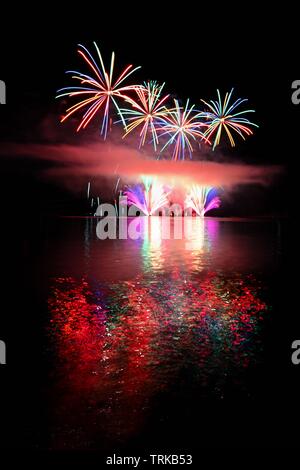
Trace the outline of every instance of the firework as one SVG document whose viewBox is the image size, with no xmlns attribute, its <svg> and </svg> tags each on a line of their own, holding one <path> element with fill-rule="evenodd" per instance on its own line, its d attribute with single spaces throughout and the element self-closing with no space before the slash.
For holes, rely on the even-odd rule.
<svg viewBox="0 0 300 470">
<path fill-rule="evenodd" d="M 221 202 L 220 198 L 216 194 L 216 189 L 212 187 L 201 186 L 194 184 L 190 188 L 185 201 L 185 205 L 187 208 L 191 208 L 202 218 L 209 210 L 220 207 Z"/>
<path fill-rule="evenodd" d="M 117 191 L 120 181 L 120 177 L 118 177 L 114 190 L 114 193 L 117 193 Z"/>
<path fill-rule="evenodd" d="M 169 192 L 164 186 L 157 178 L 147 177 L 142 177 L 142 184 L 138 184 L 124 192 L 130 206 L 133 205 L 136 207 L 146 215 L 153 215 L 160 209 L 164 207 L 169 204 L 168 198 Z"/>
<path fill-rule="evenodd" d="M 154 148 L 157 150 L 158 138 L 156 127 L 158 120 L 167 116 L 167 109 L 164 104 L 170 95 L 161 96 L 164 84 L 158 85 L 156 81 L 149 81 L 142 86 L 135 89 L 139 102 L 135 101 L 130 98 L 126 100 L 131 104 L 132 109 L 120 109 L 126 123 L 124 138 L 125 137 L 134 130 L 140 128 L 140 132 L 139 134 L 140 138 L 139 147 L 141 148 L 145 143 L 147 135 L 150 134 Z"/>
<path fill-rule="evenodd" d="M 174 146 L 173 153 L 173 160 L 184 160 L 187 153 L 191 159 L 192 156 L 193 148 L 192 141 L 196 142 L 199 139 L 204 141 L 210 144 L 209 140 L 202 131 L 207 125 L 201 120 L 203 116 L 203 112 L 195 112 L 194 105 L 189 106 L 189 100 L 187 100 L 185 107 L 181 107 L 178 101 L 174 99 L 175 107 L 169 110 L 164 118 L 160 119 L 160 125 L 157 130 L 161 132 L 160 136 L 168 135 L 170 138 L 162 148 L 161 152 L 170 146 Z"/>
<path fill-rule="evenodd" d="M 89 199 L 90 191 L 90 182 L 88 182 L 87 191 L 87 199 Z"/>
<path fill-rule="evenodd" d="M 119 76 L 116 80 L 113 77 L 114 73 L 115 53 L 112 53 L 109 73 L 106 71 L 100 51 L 95 41 L 94 44 L 97 54 L 99 65 L 90 52 L 84 46 L 79 45 L 78 53 L 84 60 L 92 72 L 92 76 L 75 71 L 67 71 L 66 73 L 72 74 L 72 78 L 80 82 L 80 86 L 66 87 L 58 90 L 57 98 L 63 97 L 78 98 L 81 100 L 66 110 L 66 115 L 60 120 L 63 122 L 76 112 L 84 112 L 80 123 L 76 130 L 84 129 L 99 111 L 103 111 L 101 130 L 101 134 L 106 138 L 108 129 L 109 117 L 111 103 L 115 107 L 122 120 L 123 120 L 117 100 L 129 98 L 127 93 L 137 88 L 137 85 L 131 85 L 125 86 L 124 81 L 140 67 L 133 68 L 133 65 L 128 65 Z"/>
<path fill-rule="evenodd" d="M 200 100 L 209 108 L 209 112 L 205 113 L 209 126 L 204 135 L 209 139 L 214 136 L 213 149 L 219 144 L 224 129 L 233 148 L 235 146 L 235 142 L 232 133 L 233 130 L 245 140 L 245 135 L 249 136 L 253 134 L 253 131 L 248 127 L 249 125 L 257 127 L 259 126 L 242 116 L 248 113 L 255 112 L 253 109 L 236 112 L 235 111 L 240 105 L 249 100 L 239 98 L 230 105 L 230 101 L 233 92 L 233 88 L 229 94 L 227 91 L 223 103 L 219 90 L 217 90 L 218 98 L 216 101 L 210 100 L 210 104 L 203 100 Z"/>
</svg>

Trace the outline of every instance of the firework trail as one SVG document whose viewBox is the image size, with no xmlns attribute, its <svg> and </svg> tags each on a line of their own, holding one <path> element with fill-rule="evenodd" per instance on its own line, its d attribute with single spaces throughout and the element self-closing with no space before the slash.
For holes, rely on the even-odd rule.
<svg viewBox="0 0 300 470">
<path fill-rule="evenodd" d="M 138 101 L 129 98 L 125 100 L 132 105 L 132 109 L 122 108 L 121 112 L 126 124 L 124 138 L 135 129 L 141 128 L 139 134 L 140 138 L 139 147 L 140 149 L 145 143 L 147 135 L 150 134 L 154 149 L 157 150 L 157 146 L 159 142 L 156 127 L 158 120 L 167 116 L 168 111 L 164 104 L 170 95 L 161 96 L 165 84 L 158 85 L 156 81 L 149 81 L 139 88 L 137 87 L 135 91 L 138 97 Z"/>
<path fill-rule="evenodd" d="M 120 182 L 120 177 L 118 177 L 117 181 L 115 186 L 114 193 L 116 193 Z"/>
<path fill-rule="evenodd" d="M 194 184 L 190 188 L 185 200 L 185 206 L 188 208 L 192 208 L 201 218 L 210 210 L 215 208 L 219 208 L 221 202 L 220 198 L 216 194 L 216 189 L 212 187 L 201 186 Z"/>
<path fill-rule="evenodd" d="M 129 206 L 134 205 L 146 215 L 153 215 L 160 209 L 164 207 L 169 204 L 168 196 L 170 192 L 164 186 L 157 178 L 147 177 L 141 177 L 143 184 L 139 184 L 125 191 L 125 195 L 127 199 Z"/>
<path fill-rule="evenodd" d="M 239 98 L 230 105 L 230 100 L 233 92 L 233 88 L 229 93 L 227 91 L 223 103 L 219 90 L 217 90 L 218 98 L 216 101 L 210 100 L 210 104 L 203 100 L 200 100 L 211 110 L 203 113 L 208 120 L 209 127 L 205 132 L 205 136 L 209 139 L 214 136 L 213 149 L 219 144 L 224 129 L 233 148 L 235 146 L 235 142 L 232 133 L 233 130 L 245 140 L 245 135 L 249 136 L 253 134 L 253 131 L 248 127 L 249 125 L 258 127 L 258 125 L 248 120 L 247 118 L 243 117 L 246 113 L 255 112 L 255 110 L 250 109 L 237 112 L 235 110 L 244 102 L 249 100 Z"/>
<path fill-rule="evenodd" d="M 78 53 L 84 60 L 91 72 L 93 76 L 88 75 L 77 71 L 68 71 L 65 73 L 72 74 L 72 79 L 80 81 L 80 86 L 65 87 L 59 90 L 56 98 L 66 97 L 73 98 L 78 98 L 81 100 L 66 110 L 66 115 L 60 120 L 63 122 L 75 113 L 80 112 L 84 113 L 76 130 L 84 129 L 99 111 L 103 111 L 101 130 L 101 134 L 106 138 L 108 129 L 109 117 L 111 104 L 113 104 L 125 125 L 119 106 L 117 102 L 119 99 L 123 100 L 129 97 L 127 93 L 137 88 L 137 85 L 131 85 L 125 86 L 123 82 L 133 73 L 141 67 L 132 68 L 132 65 L 128 65 L 118 77 L 117 80 L 113 78 L 114 73 L 115 53 L 112 53 L 109 73 L 105 68 L 103 60 L 99 49 L 96 43 L 94 42 L 99 65 L 96 60 L 92 55 L 83 45 L 79 45 Z"/>
<path fill-rule="evenodd" d="M 203 140 L 207 143 L 210 144 L 209 140 L 203 131 L 208 125 L 202 121 L 203 116 L 203 112 L 197 112 L 194 109 L 194 105 L 189 106 L 189 100 L 187 100 L 185 107 L 180 107 L 178 100 L 174 100 L 175 106 L 174 108 L 168 110 L 167 114 L 164 118 L 160 119 L 160 126 L 156 129 L 160 132 L 159 136 L 161 137 L 166 135 L 171 137 L 169 139 L 163 147 L 161 151 L 162 153 L 168 146 L 174 146 L 172 160 L 184 160 L 187 153 L 191 159 L 192 157 L 193 147 L 192 142 L 198 141 L 198 139 Z"/>
</svg>

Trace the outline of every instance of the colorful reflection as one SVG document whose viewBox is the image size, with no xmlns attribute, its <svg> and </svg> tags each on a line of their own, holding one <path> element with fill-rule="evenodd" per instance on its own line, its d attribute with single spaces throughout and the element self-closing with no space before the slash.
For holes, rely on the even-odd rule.
<svg viewBox="0 0 300 470">
<path fill-rule="evenodd" d="M 215 221 L 196 219 L 188 227 L 185 240 L 164 240 L 162 219 L 153 217 L 144 227 L 144 239 L 136 241 L 140 249 L 142 262 L 140 273 L 133 278 L 105 283 L 86 278 L 80 280 L 73 277 L 62 277 L 55 279 L 49 300 L 50 324 L 49 332 L 54 350 L 56 367 L 53 373 L 53 384 L 57 391 L 51 395 L 58 397 L 53 405 L 52 420 L 57 431 L 57 422 L 66 422 L 55 435 L 53 446 L 67 448 L 70 442 L 77 448 L 81 448 L 81 443 L 104 439 L 122 440 L 139 432 L 158 394 L 173 387 L 182 371 L 186 371 L 200 390 L 209 388 L 210 393 L 222 394 L 224 377 L 232 374 L 236 377 L 260 356 L 260 324 L 267 307 L 263 301 L 260 284 L 254 276 L 225 275 L 210 268 L 209 258 L 211 250 L 218 239 L 218 228 Z M 76 429 L 77 440 L 69 434 L 71 429 Z"/>
</svg>

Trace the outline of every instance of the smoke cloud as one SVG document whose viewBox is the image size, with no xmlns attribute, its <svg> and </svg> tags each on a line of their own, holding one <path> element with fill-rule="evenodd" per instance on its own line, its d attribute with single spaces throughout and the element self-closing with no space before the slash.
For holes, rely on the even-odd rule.
<svg viewBox="0 0 300 470">
<path fill-rule="evenodd" d="M 63 184 L 69 178 L 111 177 L 120 176 L 127 182 L 137 181 L 141 175 L 150 175 L 160 177 L 164 182 L 181 185 L 195 183 L 202 185 L 213 186 L 231 187 L 244 184 L 257 184 L 266 185 L 271 183 L 275 176 L 281 172 L 281 166 L 271 166 L 249 165 L 238 163 L 229 163 L 213 161 L 185 160 L 186 161 L 157 160 L 148 157 L 143 153 L 124 144 L 106 143 L 97 143 L 74 145 L 62 144 L 5 144 L 1 146 L 0 153 L 17 157 L 28 157 L 43 161 L 42 175 L 48 178 L 58 180 Z"/>
</svg>

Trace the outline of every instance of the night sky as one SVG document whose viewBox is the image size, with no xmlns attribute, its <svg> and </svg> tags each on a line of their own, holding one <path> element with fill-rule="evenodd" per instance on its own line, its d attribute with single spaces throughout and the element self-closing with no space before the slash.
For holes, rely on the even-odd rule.
<svg viewBox="0 0 300 470">
<path fill-rule="evenodd" d="M 57 17 L 54 23 L 46 25 L 39 21 L 22 21 L 8 32 L 1 43 L 1 79 L 5 80 L 7 89 L 7 105 L 0 107 L 0 139 L 4 142 L 17 142 L 25 145 L 47 141 L 54 144 L 89 137 L 96 138 L 99 132 L 97 120 L 79 136 L 75 136 L 74 124 L 59 125 L 59 119 L 65 109 L 59 101 L 54 99 L 56 90 L 70 83 L 64 72 L 69 69 L 80 69 L 82 64 L 76 51 L 77 44 L 82 43 L 92 50 L 92 40 L 97 41 L 107 64 L 110 59 L 111 50 L 116 52 L 116 66 L 122 68 L 129 63 L 143 66 L 134 77 L 139 82 L 150 79 L 166 82 L 165 90 L 174 97 L 184 100 L 190 98 L 193 103 L 199 104 L 201 99 L 215 99 L 217 87 L 224 93 L 234 87 L 236 96 L 249 98 L 249 107 L 255 109 L 256 113 L 250 116 L 260 126 L 246 142 L 238 138 L 237 145 L 233 150 L 226 142 L 220 149 L 226 160 L 261 165 L 283 165 L 282 173 L 271 186 L 265 187 L 252 186 L 239 188 L 229 197 L 225 197 L 222 207 L 217 212 L 219 216 L 276 215 L 285 216 L 289 209 L 283 194 L 287 194 L 287 168 L 293 141 L 300 118 L 300 109 L 291 103 L 291 82 L 298 77 L 292 72 L 297 66 L 287 58 L 295 44 L 291 38 L 279 35 L 278 22 L 266 25 L 264 17 L 252 13 L 247 24 L 242 19 L 235 21 L 227 14 L 222 28 L 213 22 L 211 17 L 193 15 L 186 10 L 181 18 L 169 16 L 167 21 L 161 12 L 153 17 L 141 14 L 140 22 L 124 15 L 121 23 L 109 21 L 110 16 L 103 13 L 102 18 L 95 27 L 84 14 L 82 23 Z M 39 172 L 48 165 L 25 156 L 21 158 L 2 154 L 3 194 L 9 196 L 5 205 L 8 212 L 22 201 L 32 213 L 64 213 L 81 214 L 86 211 L 82 186 L 72 193 L 57 182 L 42 179 Z M 51 138 L 51 126 L 57 130 Z"/>
</svg>

